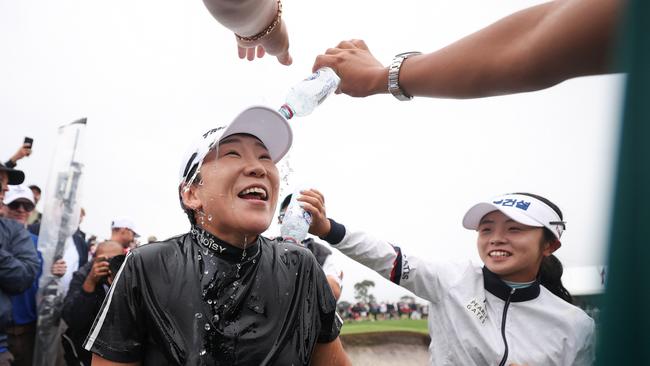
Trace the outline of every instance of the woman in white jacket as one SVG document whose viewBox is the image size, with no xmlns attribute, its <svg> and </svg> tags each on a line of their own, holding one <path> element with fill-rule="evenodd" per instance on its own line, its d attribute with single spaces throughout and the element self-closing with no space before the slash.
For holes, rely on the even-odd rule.
<svg viewBox="0 0 650 366">
<path fill-rule="evenodd" d="M 407 249 L 398 247 L 362 232 L 352 230 L 326 217 L 323 195 L 315 190 L 303 191 L 299 200 L 314 218 L 309 232 L 320 237 L 348 256 L 374 270 L 387 279 L 430 301 L 429 329 L 431 338 L 430 353 L 431 365 L 591 365 L 594 360 L 594 321 L 579 308 L 571 304 L 571 296 L 561 283 L 562 265 L 552 253 L 560 247 L 560 239 L 565 226 L 560 209 L 546 198 L 526 193 L 505 194 L 475 205 L 467 211 L 463 220 L 464 227 L 478 232 L 477 249 L 484 266 L 479 266 L 468 261 L 463 263 L 433 262 L 408 254 Z"/>
</svg>

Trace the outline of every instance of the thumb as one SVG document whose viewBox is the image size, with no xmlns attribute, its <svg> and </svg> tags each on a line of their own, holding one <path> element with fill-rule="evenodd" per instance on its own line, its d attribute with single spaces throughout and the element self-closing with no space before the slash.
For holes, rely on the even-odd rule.
<svg viewBox="0 0 650 366">
<path fill-rule="evenodd" d="M 277 56 L 278 61 L 283 65 L 288 66 L 292 64 L 292 58 L 288 51 L 286 51 L 281 54 Z"/>
</svg>

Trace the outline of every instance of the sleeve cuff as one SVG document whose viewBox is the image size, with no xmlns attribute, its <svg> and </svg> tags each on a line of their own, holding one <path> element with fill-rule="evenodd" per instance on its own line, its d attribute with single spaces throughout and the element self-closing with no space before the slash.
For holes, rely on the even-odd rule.
<svg viewBox="0 0 650 366">
<path fill-rule="evenodd" d="M 346 231 L 344 225 L 338 223 L 331 218 L 329 219 L 331 227 L 330 232 L 325 236 L 321 238 L 329 243 L 329 244 L 334 245 L 339 244 L 343 239 L 345 235 Z"/>
</svg>

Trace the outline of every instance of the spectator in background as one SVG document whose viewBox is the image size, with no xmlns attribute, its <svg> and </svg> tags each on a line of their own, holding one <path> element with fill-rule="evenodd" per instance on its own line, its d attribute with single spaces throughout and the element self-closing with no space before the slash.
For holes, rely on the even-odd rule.
<svg viewBox="0 0 650 366">
<path fill-rule="evenodd" d="M 29 217 L 28 216 L 27 224 L 30 225 L 38 223 L 40 223 L 42 217 L 42 213 L 40 212 L 35 208 L 31 213 Z M 34 200 L 35 205 L 38 205 L 39 202 L 41 197 L 41 190 L 39 186 L 35 185 L 30 185 L 29 187 L 33 194 Z"/>
<path fill-rule="evenodd" d="M 30 155 L 32 151 L 31 143 L 24 142 L 21 146 L 11 158 L 3 164 L 7 167 L 11 169 L 16 167 L 19 160 Z"/>
<path fill-rule="evenodd" d="M 36 332 L 37 313 L 36 304 L 36 296 L 38 289 L 38 284 L 42 271 L 42 259 L 40 253 L 38 253 L 40 264 L 38 273 L 30 288 L 19 294 L 11 296 L 12 310 L 12 321 L 6 330 L 9 342 L 9 349 L 15 359 L 12 366 L 31 366 Z M 5 195 L 4 202 L 7 213 L 6 217 L 16 221 L 25 227 L 30 213 L 35 207 L 32 191 L 23 185 L 11 185 Z M 53 263 L 51 270 L 52 274 L 61 277 L 66 271 L 67 267 L 65 261 L 61 259 Z M 30 232 L 34 247 L 37 248 L 38 237 Z"/>
<path fill-rule="evenodd" d="M 88 255 L 88 261 L 90 261 L 94 257 L 96 250 L 97 244 L 98 244 L 96 235 L 92 235 L 88 238 L 87 242 L 88 252 L 87 257 Z"/>
<path fill-rule="evenodd" d="M 147 244 L 154 242 L 158 241 L 157 240 L 157 237 L 152 235 L 147 238 Z"/>
<path fill-rule="evenodd" d="M 140 235 L 136 231 L 135 225 L 131 219 L 125 218 L 118 218 L 113 220 L 111 224 L 111 240 L 120 243 L 127 252 L 134 245 L 135 241 Z"/>
<path fill-rule="evenodd" d="M 11 219 L 0 218 L 0 366 L 9 366 L 13 360 L 13 356 L 8 349 L 6 329 L 11 319 L 11 300 L 9 296 L 22 293 L 32 285 L 40 268 L 40 261 L 28 231 L 18 223 Z M 9 184 L 17 185 L 24 181 L 24 172 L 12 169 L 0 164 L 0 205 L 1 207 Z"/>
<path fill-rule="evenodd" d="M 329 285 L 337 301 L 340 297 L 342 288 L 342 280 L 343 274 L 341 269 L 337 265 L 333 258 L 331 250 L 316 241 L 310 237 L 301 242 L 303 246 L 311 251 L 325 274 Z M 278 219 L 278 224 L 282 224 L 284 215 L 292 197 L 292 194 L 288 194 L 281 203 Z"/>
<path fill-rule="evenodd" d="M 65 358 L 67 366 L 91 366 L 92 353 L 83 348 L 83 344 L 92 326 L 94 320 L 106 296 L 115 274 L 110 270 L 109 263 L 112 258 L 123 255 L 123 246 L 115 241 L 106 241 L 97 245 L 96 256 L 94 260 L 87 263 L 74 273 L 68 292 L 65 298 L 62 316 L 68 327 L 62 337 L 63 347 L 65 351 Z"/>
</svg>

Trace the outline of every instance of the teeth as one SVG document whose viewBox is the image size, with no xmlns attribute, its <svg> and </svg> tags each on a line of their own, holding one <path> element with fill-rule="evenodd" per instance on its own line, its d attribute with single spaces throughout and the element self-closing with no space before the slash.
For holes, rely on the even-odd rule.
<svg viewBox="0 0 650 366">
<path fill-rule="evenodd" d="M 493 251 L 489 253 L 489 256 L 494 257 L 507 257 L 511 255 L 510 253 L 503 251 Z"/>
<path fill-rule="evenodd" d="M 243 190 L 240 194 L 240 195 L 253 194 L 260 194 L 262 199 L 264 199 L 267 197 L 267 193 L 266 192 L 263 188 L 257 187 L 253 187 Z"/>
</svg>

